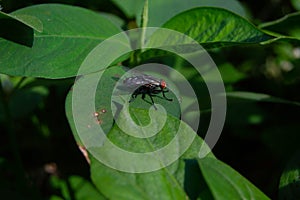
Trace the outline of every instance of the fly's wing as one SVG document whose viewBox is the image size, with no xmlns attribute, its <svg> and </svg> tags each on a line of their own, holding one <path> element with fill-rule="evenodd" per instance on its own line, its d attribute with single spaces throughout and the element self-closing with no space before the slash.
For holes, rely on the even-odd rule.
<svg viewBox="0 0 300 200">
<path fill-rule="evenodd" d="M 137 76 L 134 76 L 126 78 L 123 82 L 125 86 L 130 87 L 137 87 L 145 85 L 145 86 L 149 85 L 150 86 L 159 86 L 160 82 L 160 81 L 151 76 L 147 75 L 141 75 Z"/>
<path fill-rule="evenodd" d="M 137 87 L 144 85 L 159 86 L 160 84 L 160 80 L 154 77 L 143 73 L 134 69 L 128 69 L 128 74 L 124 80 L 123 81 L 124 86 L 132 88 Z M 126 71 L 126 68 L 125 69 Z"/>
</svg>

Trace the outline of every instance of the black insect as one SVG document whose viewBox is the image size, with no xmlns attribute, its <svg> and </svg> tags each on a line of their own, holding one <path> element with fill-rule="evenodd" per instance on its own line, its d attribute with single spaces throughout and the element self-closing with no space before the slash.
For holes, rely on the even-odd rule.
<svg viewBox="0 0 300 200">
<path fill-rule="evenodd" d="M 167 101 L 172 101 L 172 99 L 166 98 L 165 93 L 169 92 L 165 81 L 161 79 L 157 79 L 149 75 L 148 75 L 142 74 L 144 75 L 139 75 L 127 78 L 123 81 L 124 85 L 127 87 L 132 88 L 136 88 L 132 95 L 131 96 L 131 100 L 130 98 L 129 103 L 133 101 L 137 96 L 141 94 L 142 96 L 143 101 L 144 100 L 147 94 L 150 97 L 152 104 L 155 108 L 153 97 L 160 93 L 162 93 L 164 99 L 169 100 Z"/>
</svg>

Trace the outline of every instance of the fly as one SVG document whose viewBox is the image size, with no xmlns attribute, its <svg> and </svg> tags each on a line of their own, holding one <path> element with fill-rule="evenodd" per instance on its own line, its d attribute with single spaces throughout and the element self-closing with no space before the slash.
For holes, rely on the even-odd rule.
<svg viewBox="0 0 300 200">
<path fill-rule="evenodd" d="M 126 78 L 123 82 L 126 87 L 133 88 L 137 88 L 132 94 L 129 103 L 135 100 L 137 96 L 141 94 L 142 95 L 142 99 L 144 100 L 147 94 L 150 97 L 152 105 L 155 107 L 153 97 L 160 93 L 162 93 L 163 98 L 169 101 L 173 101 L 173 99 L 167 98 L 165 94 L 166 93 L 170 91 L 167 89 L 167 85 L 165 81 L 161 79 L 157 79 L 149 75 L 141 74 L 143 75 L 139 75 L 131 77 Z"/>
</svg>

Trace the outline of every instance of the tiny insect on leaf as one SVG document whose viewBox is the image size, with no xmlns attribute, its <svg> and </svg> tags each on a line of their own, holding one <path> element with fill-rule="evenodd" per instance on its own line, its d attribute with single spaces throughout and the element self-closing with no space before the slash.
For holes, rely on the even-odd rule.
<svg viewBox="0 0 300 200">
<path fill-rule="evenodd" d="M 164 99 L 168 100 L 169 101 L 173 101 L 173 99 L 167 98 L 165 94 L 165 93 L 170 92 L 168 91 L 166 82 L 164 80 L 155 78 L 149 75 L 141 74 L 143 75 L 139 75 L 126 78 L 123 82 L 126 87 L 132 88 L 136 88 L 132 95 L 131 96 L 131 100 L 130 98 L 129 102 L 135 101 L 134 100 L 137 96 L 141 94 L 142 95 L 142 99 L 144 100 L 147 94 L 150 97 L 152 105 L 153 105 L 155 109 L 157 109 L 154 104 L 154 102 L 153 97 L 160 93 L 162 93 Z"/>
</svg>

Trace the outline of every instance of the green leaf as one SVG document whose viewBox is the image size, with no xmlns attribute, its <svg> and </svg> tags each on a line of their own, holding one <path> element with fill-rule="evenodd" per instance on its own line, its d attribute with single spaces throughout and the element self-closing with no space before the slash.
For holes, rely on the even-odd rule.
<svg viewBox="0 0 300 200">
<path fill-rule="evenodd" d="M 281 43 L 281 42 L 293 44 L 293 45 L 298 46 L 300 45 L 300 39 L 295 37 L 287 36 L 281 36 L 273 32 L 271 32 L 265 31 L 269 33 L 268 34 L 272 35 L 277 38 L 271 39 L 260 43 L 263 45 L 267 45 L 275 42 Z"/>
<path fill-rule="evenodd" d="M 105 158 L 110 162 L 115 162 L 120 166 L 125 166 L 135 168 L 136 161 L 124 156 L 118 156 L 114 148 L 110 147 L 104 149 L 95 147 L 89 147 L 89 141 L 96 145 L 101 144 L 101 140 L 96 139 L 92 136 L 91 127 L 100 125 L 111 142 L 125 151 L 143 153 L 151 152 L 162 148 L 171 142 L 175 136 L 181 121 L 176 117 L 167 114 L 166 122 L 162 128 L 156 135 L 145 138 L 138 138 L 130 136 L 128 132 L 122 131 L 117 125 L 123 125 L 127 130 L 132 128 L 132 122 L 127 120 L 131 118 L 137 123 L 144 125 L 151 119 L 153 120 L 152 124 L 156 125 L 160 124 L 159 116 L 153 117 L 153 113 L 148 110 L 150 105 L 139 98 L 130 104 L 130 116 L 122 114 L 124 109 L 119 112 L 114 123 L 111 108 L 111 101 L 113 88 L 124 72 L 124 69 L 120 67 L 111 67 L 103 72 L 101 79 L 98 84 L 95 105 L 97 116 L 93 116 L 94 113 L 90 112 L 86 115 L 84 110 L 80 112 L 83 118 L 91 118 L 91 121 L 88 120 L 87 133 L 78 134 L 74 121 L 72 110 L 72 96 L 75 86 L 70 92 L 66 101 L 66 110 L 68 119 L 77 142 L 81 145 L 85 146 L 90 153 L 92 177 L 93 181 L 99 190 L 109 199 L 180 199 L 189 196 L 199 196 L 205 199 L 211 195 L 206 185 L 200 172 L 195 169 L 191 163 L 187 161 L 198 157 L 199 150 L 203 143 L 202 141 L 190 127 L 183 122 L 179 132 L 180 136 L 176 139 L 174 144 L 179 144 L 178 148 L 169 150 L 168 157 L 180 157 L 180 152 L 184 153 L 180 159 L 173 162 L 170 166 L 154 172 L 133 174 L 118 171 L 111 168 L 96 160 L 94 156 L 100 155 L 104 152 Z M 95 73 L 82 76 L 76 81 L 75 85 L 93 76 L 99 77 L 99 73 Z M 191 181 L 195 175 L 186 171 L 191 168 L 198 173 L 197 177 L 192 188 L 186 180 Z M 84 90 L 81 95 L 84 100 L 84 104 L 88 104 L 90 95 Z M 179 149 L 184 149 L 184 145 L 189 140 L 192 144 L 185 153 Z M 151 166 L 144 160 L 139 160 L 140 164 L 146 167 Z M 167 111 L 169 110 L 170 102 L 162 101 Z M 151 110 L 156 114 L 160 115 L 160 111 Z M 208 151 L 206 144 L 203 150 Z M 191 140 L 191 136 L 195 136 L 195 140 Z M 155 97 L 155 102 L 160 99 Z M 77 108 L 84 106 L 79 104 Z M 79 124 L 85 127 L 87 124 Z M 149 161 L 147 157 L 143 158 Z M 141 102 L 134 104 L 137 101 Z M 150 134 L 146 131 L 145 134 Z M 210 153 L 209 156 L 214 156 Z"/>
<path fill-rule="evenodd" d="M 290 160 L 286 166 L 282 175 L 280 179 L 279 190 L 279 198 L 280 200 L 291 199 L 299 199 L 300 197 L 300 193 L 299 189 L 300 183 L 300 154 L 298 151 Z"/>
<path fill-rule="evenodd" d="M 300 10 L 300 0 L 291 0 L 291 2 L 293 6 L 296 10 Z"/>
<path fill-rule="evenodd" d="M 125 14 L 128 18 L 132 18 L 138 16 L 136 15 L 141 15 L 144 3 L 144 0 L 138 0 L 140 1 L 132 0 L 125 0 L 127 1 L 121 0 L 112 0 Z"/>
<path fill-rule="evenodd" d="M 171 19 L 175 16 L 182 12 L 195 8 L 200 7 L 217 7 L 226 9 L 231 11 L 237 14 L 245 17 L 246 16 L 245 11 L 239 2 L 235 0 L 227 0 L 225 4 L 224 5 L 224 1 L 220 0 L 191 0 L 187 1 L 177 0 L 163 0 L 165 1 L 157 0 L 153 0 L 149 1 L 149 21 L 148 26 L 151 27 L 160 27 L 166 22 Z M 139 15 L 137 15 L 138 20 L 139 22 L 140 13 Z"/>
<path fill-rule="evenodd" d="M 188 194 L 189 198 L 197 196 L 201 199 L 211 195 L 204 181 L 198 166 L 194 165 L 194 159 L 198 157 L 199 150 L 203 142 L 201 138 L 197 136 L 191 145 L 188 149 L 180 158 L 170 165 L 159 170 L 143 173 L 128 173 L 119 171 L 108 167 L 92 157 L 91 168 L 91 172 L 92 180 L 100 191 L 109 199 L 186 199 Z M 160 149 L 175 137 L 177 128 L 181 121 L 168 115 L 167 122 L 162 130 L 153 137 L 145 139 L 138 139 L 129 136 L 115 125 L 107 136 L 110 141 L 123 150 L 139 153 L 148 152 L 152 152 L 156 149 Z M 138 162 L 146 167 L 149 166 L 148 160 L 131 160 L 124 157 L 115 157 L 113 149 L 108 149 L 106 155 L 113 161 L 123 163 L 134 168 Z M 183 136 L 178 140 L 179 150 L 188 138 L 190 134 L 195 134 L 189 126 L 183 123 L 181 135 Z M 135 109 L 135 115 L 141 116 L 146 115 L 148 111 L 140 109 Z M 173 149 L 173 153 L 170 153 L 169 156 L 178 156 L 178 149 Z M 98 152 L 102 150 L 100 149 L 93 149 L 93 152 Z M 163 165 L 164 161 L 157 157 Z M 193 186 L 191 186 L 190 180 L 193 180 Z M 213 156 L 211 153 L 207 156 Z M 193 170 L 194 174 L 189 170 Z"/>
<path fill-rule="evenodd" d="M 110 13 L 100 12 L 100 15 L 104 17 L 116 25 L 121 28 L 121 27 L 125 25 L 125 21 L 119 17 Z"/>
<path fill-rule="evenodd" d="M 98 200 L 107 199 L 100 193 L 99 193 L 93 184 L 81 177 L 77 176 L 70 176 L 68 180 L 69 182 L 71 191 L 74 193 L 74 197 L 79 200 L 82 199 L 87 199 L 85 200 L 91 199 L 89 200 L 100 199 Z"/>
<path fill-rule="evenodd" d="M 234 199 L 259 199 L 261 200 L 266 199 L 270 199 L 258 189 L 246 179 L 233 169 L 229 166 L 216 159 L 210 158 L 206 158 L 202 159 L 197 159 L 204 177 L 215 199 L 220 200 L 225 199 L 223 200 Z"/>
<path fill-rule="evenodd" d="M 33 40 L 34 34 L 33 29 L 40 31 L 42 30 L 41 25 L 38 19 L 31 16 L 25 16 L 27 15 L 20 16 L 16 16 L 7 14 L 0 11 L 0 22 L 1 26 L 0 33 L 0 37 L 10 41 L 16 42 L 16 43 L 30 47 L 33 45 Z"/>
<path fill-rule="evenodd" d="M 125 88 L 116 86 L 121 90 L 116 93 L 112 93 L 119 79 L 125 72 L 124 68 L 120 66 L 115 67 L 111 67 L 106 70 L 102 73 L 102 72 L 95 73 L 82 76 L 76 84 L 80 84 L 80 79 L 88 79 L 102 75 L 97 88 L 95 97 L 96 107 L 96 111 L 100 115 L 94 118 L 100 122 L 101 122 L 101 126 L 105 133 L 111 129 L 113 122 L 112 107 L 111 103 L 113 103 L 113 107 L 114 107 L 118 110 L 121 106 L 129 101 L 128 96 L 130 94 Z M 168 114 L 180 118 L 180 107 L 178 102 L 175 96 L 172 92 L 168 92 L 168 98 L 175 99 L 171 103 L 163 98 L 158 97 L 153 97 L 155 103 L 162 105 L 166 109 Z M 73 91 L 71 90 L 68 94 L 66 101 L 66 113 L 74 135 L 75 135 L 76 140 L 79 144 L 81 143 L 76 133 L 77 132 L 74 123 L 72 109 L 72 99 Z M 147 110 L 152 106 L 149 96 L 147 96 L 144 101 L 139 95 L 130 105 L 130 109 L 133 108 L 141 108 Z M 142 122 L 143 123 L 147 123 L 149 119 L 148 114 Z M 88 98 L 91 95 L 85 94 Z M 91 112 L 90 115 L 94 115 Z M 83 107 L 86 105 L 82 105 Z M 105 112 L 102 111 L 105 110 Z"/>
<path fill-rule="evenodd" d="M 258 43 L 269 40 L 273 38 L 272 36 L 266 34 L 247 21 L 247 20 L 229 11 L 219 8 L 215 8 L 203 7 L 201 8 L 196 8 L 182 13 L 174 17 L 167 22 L 162 27 L 167 28 L 186 34 L 195 40 L 199 43 L 205 48 L 212 48 L 232 45 L 235 44 L 253 44 Z M 156 42 L 164 43 L 163 41 L 167 39 L 165 35 L 156 40 Z M 173 41 L 173 43 L 178 44 L 182 43 L 179 38 Z"/>
<path fill-rule="evenodd" d="M 235 92 L 227 92 L 226 95 L 227 97 L 232 98 L 248 100 L 253 101 L 259 101 L 276 103 L 280 103 L 289 104 L 297 106 L 300 106 L 300 103 L 298 102 L 291 101 L 275 97 L 272 96 L 267 94 L 257 93 L 247 92 L 237 91 Z"/>
<path fill-rule="evenodd" d="M 17 19 L 33 29 L 38 32 L 42 32 L 43 30 L 43 25 L 42 23 L 37 17 L 28 15 L 21 14 L 17 14 L 17 13 L 15 14 L 11 14 L 11 16 L 15 17 Z"/>
<path fill-rule="evenodd" d="M 10 93 L 14 90 L 11 90 L 7 91 L 8 103 L 9 109 L 11 113 L 10 113 L 13 119 L 17 119 L 22 118 L 26 116 L 32 112 L 40 105 L 44 99 L 48 94 L 48 89 L 42 86 L 33 86 L 35 87 L 23 88 L 16 90 L 15 89 L 13 93 Z M 0 98 L 0 120 L 2 120 L 5 118 L 4 113 L 3 103 L 3 99 Z M 2 81 L 2 87 L 4 83 Z"/>
<path fill-rule="evenodd" d="M 176 15 L 182 12 L 193 8 L 206 6 L 217 7 L 223 8 L 231 11 L 239 15 L 246 17 L 246 13 L 242 5 L 238 1 L 234 0 L 227 0 L 225 5 L 222 0 L 191 0 L 187 1 L 177 0 L 163 0 L 165 1 L 157 0 L 150 0 L 149 3 L 149 20 L 148 27 L 159 27 L 163 25 L 167 21 Z M 125 14 L 129 18 L 135 17 L 138 25 L 140 25 L 142 12 L 144 4 L 143 0 L 138 1 L 134 0 L 129 0 L 125 1 L 121 0 L 113 0 L 114 3 L 120 7 L 120 8 Z"/>
<path fill-rule="evenodd" d="M 79 176 L 69 176 L 67 180 L 59 179 L 59 178 L 55 176 L 51 176 L 50 181 L 50 183 L 54 188 L 59 189 L 63 197 L 63 199 L 74 199 L 71 197 L 75 197 L 73 198 L 78 200 L 83 199 L 89 200 L 98 199 L 100 200 L 105 199 L 103 196 L 90 182 Z M 60 199 L 60 197 L 56 196 L 52 196 L 52 199 Z"/>
<path fill-rule="evenodd" d="M 43 25 L 43 33 L 35 31 L 34 36 L 34 41 L 32 49 L 0 38 L 0 72 L 6 74 L 18 76 L 29 76 L 51 78 L 62 78 L 75 76 L 81 64 L 85 58 L 95 46 L 111 36 L 121 31 L 121 29 L 99 14 L 86 9 L 72 6 L 53 4 L 43 4 L 18 10 L 12 13 L 12 15 L 23 16 L 32 16 L 39 19 Z"/>
<path fill-rule="evenodd" d="M 202 76 L 205 76 L 205 80 L 213 82 L 216 81 L 214 82 L 220 81 L 220 80 L 216 74 L 221 74 L 223 82 L 226 83 L 234 83 L 244 78 L 245 76 L 244 74 L 240 72 L 236 69 L 229 63 L 224 63 L 226 64 L 219 65 L 218 68 L 214 68 L 213 70 L 209 71 Z"/>
<path fill-rule="evenodd" d="M 300 39 L 300 31 L 299 24 L 300 16 L 300 12 L 298 12 L 294 13 L 288 14 L 281 18 L 274 21 L 269 22 L 261 24 L 259 27 L 266 30 L 285 35 L 295 37 L 299 39 Z"/>
</svg>

